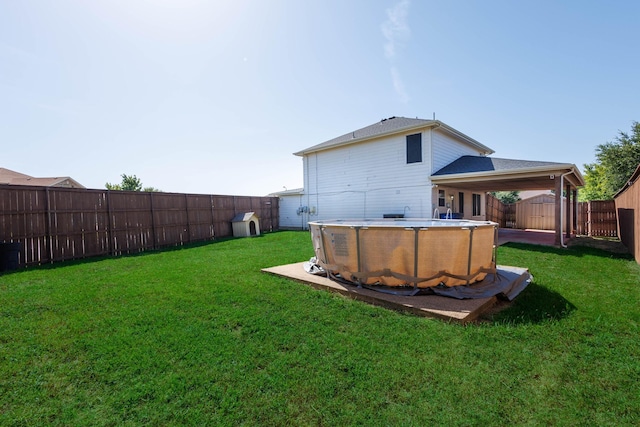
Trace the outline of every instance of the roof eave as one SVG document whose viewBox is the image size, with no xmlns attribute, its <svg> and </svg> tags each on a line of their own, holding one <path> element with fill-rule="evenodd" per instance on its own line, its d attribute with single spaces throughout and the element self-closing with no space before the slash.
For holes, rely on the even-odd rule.
<svg viewBox="0 0 640 427">
<path fill-rule="evenodd" d="M 331 145 L 320 147 L 318 145 L 293 153 L 295 156 L 302 156 L 316 152 L 324 151 L 357 143 L 381 138 L 414 130 L 432 128 L 440 128 L 440 127 L 478 149 L 482 153 L 486 155 L 494 154 L 493 150 L 470 137 L 462 133 L 438 120 L 431 120 L 429 122 L 394 130 L 389 131 L 371 136 L 356 138 Z"/>
<path fill-rule="evenodd" d="M 429 128 L 435 126 L 437 121 L 431 121 L 431 122 L 389 131 L 371 136 L 357 138 L 322 147 L 318 147 L 318 145 L 293 153 L 294 155 L 299 156 L 316 152 L 328 150 L 370 140 L 377 139 L 396 134 L 423 128 Z"/>
<path fill-rule="evenodd" d="M 564 174 L 572 171 L 576 179 L 574 183 L 572 179 L 572 184 L 577 187 L 585 186 L 585 182 L 578 168 L 573 164 L 558 164 L 556 165 L 550 165 L 533 167 L 518 169 L 511 169 L 496 171 L 491 171 L 471 172 L 454 174 L 438 175 L 432 175 L 431 180 L 434 184 L 445 182 L 453 183 L 453 182 L 476 181 L 485 180 L 489 178 L 495 179 L 499 179 L 511 176 L 516 176 L 520 178 L 524 178 L 538 176 L 543 172 L 552 175 Z"/>
<path fill-rule="evenodd" d="M 438 127 L 442 127 L 450 133 L 466 141 L 466 142 L 480 150 L 483 154 L 488 155 L 494 154 L 495 151 L 476 140 L 461 132 L 440 121 L 437 120 L 435 121 L 438 125 Z"/>
<path fill-rule="evenodd" d="M 295 195 L 303 195 L 304 193 L 304 189 L 302 188 L 298 188 L 300 189 L 294 189 L 277 192 L 270 193 L 268 196 L 278 197 L 282 196 Z"/>
</svg>

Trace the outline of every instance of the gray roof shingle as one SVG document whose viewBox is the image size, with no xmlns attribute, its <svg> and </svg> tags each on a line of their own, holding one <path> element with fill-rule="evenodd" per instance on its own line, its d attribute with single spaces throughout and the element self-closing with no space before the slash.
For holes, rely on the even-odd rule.
<svg viewBox="0 0 640 427">
<path fill-rule="evenodd" d="M 445 124 L 437 120 L 428 120 L 415 118 L 399 117 L 394 116 L 373 124 L 310 147 L 293 154 L 301 156 L 305 154 L 323 150 L 347 144 L 351 142 L 356 142 L 366 140 L 381 135 L 391 134 L 391 133 L 437 125 L 452 132 L 463 138 L 471 144 L 479 148 L 488 152 L 494 152 L 490 148 L 486 147 L 478 142 Z"/>
<path fill-rule="evenodd" d="M 463 156 L 434 173 L 432 176 L 438 176 L 467 173 L 480 172 L 505 171 L 516 170 L 540 167 L 565 166 L 565 163 L 508 159 L 490 157 L 476 156 Z"/>
<path fill-rule="evenodd" d="M 387 119 L 383 119 L 379 122 L 373 124 L 313 146 L 299 152 L 299 153 L 316 151 L 353 140 L 365 139 L 403 129 L 415 127 L 423 125 L 427 126 L 433 123 L 433 120 L 415 119 L 394 116 Z"/>
</svg>

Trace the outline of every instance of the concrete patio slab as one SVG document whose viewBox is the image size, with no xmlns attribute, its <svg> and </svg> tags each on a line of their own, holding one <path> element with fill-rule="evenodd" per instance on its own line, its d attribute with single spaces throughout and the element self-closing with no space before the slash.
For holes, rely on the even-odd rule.
<svg viewBox="0 0 640 427">
<path fill-rule="evenodd" d="M 517 229 L 500 228 L 498 231 L 498 245 L 502 245 L 509 242 L 513 242 L 533 244 L 548 246 L 555 246 L 555 232 L 552 230 Z"/>
<path fill-rule="evenodd" d="M 298 281 L 316 288 L 338 293 L 367 303 L 395 310 L 402 311 L 425 317 L 429 317 L 464 323 L 475 320 L 483 313 L 493 306 L 497 300 L 497 296 L 473 299 L 459 299 L 435 295 L 423 295 L 409 296 L 393 295 L 351 285 L 341 284 L 322 276 L 318 276 L 307 273 L 303 267 L 304 262 L 262 269 L 263 272 L 285 277 Z M 519 288 L 518 293 L 528 284 L 527 280 L 530 276 L 527 268 L 509 267 L 498 266 L 499 279 L 509 281 L 508 286 L 512 288 Z M 486 280 L 494 280 L 489 275 Z"/>
</svg>

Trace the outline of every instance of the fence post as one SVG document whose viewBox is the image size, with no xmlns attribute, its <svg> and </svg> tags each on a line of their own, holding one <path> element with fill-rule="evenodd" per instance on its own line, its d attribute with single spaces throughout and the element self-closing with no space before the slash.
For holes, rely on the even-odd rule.
<svg viewBox="0 0 640 427">
<path fill-rule="evenodd" d="M 111 200 L 111 190 L 107 189 L 106 197 L 108 217 L 107 229 L 107 233 L 108 251 L 111 255 L 115 255 L 115 245 L 114 240 L 112 211 Z"/>
<path fill-rule="evenodd" d="M 572 190 L 571 192 L 573 196 L 573 227 L 574 228 L 576 236 L 578 233 L 578 190 Z"/>
<path fill-rule="evenodd" d="M 46 230 L 45 235 L 46 233 L 45 241 L 47 246 L 47 251 L 49 258 L 49 262 L 53 263 L 53 247 L 52 227 L 51 208 L 50 191 L 49 187 L 46 187 L 46 211 L 47 217 Z"/>
<path fill-rule="evenodd" d="M 153 241 L 152 246 L 153 250 L 157 249 L 157 239 L 156 234 L 155 219 L 155 215 L 153 201 L 153 191 L 152 191 L 148 193 L 150 197 L 151 229 Z"/>
<path fill-rule="evenodd" d="M 187 234 L 187 243 L 191 243 L 190 226 L 189 212 L 188 203 L 188 195 L 184 193 L 185 205 L 186 220 Z"/>
<path fill-rule="evenodd" d="M 591 212 L 592 204 L 590 200 L 587 204 L 587 236 L 592 236 L 592 223 Z"/>
<path fill-rule="evenodd" d="M 215 220 L 215 212 L 214 199 L 213 195 L 210 195 L 211 216 L 211 220 L 212 234 L 213 234 L 212 239 L 216 240 Z"/>
</svg>

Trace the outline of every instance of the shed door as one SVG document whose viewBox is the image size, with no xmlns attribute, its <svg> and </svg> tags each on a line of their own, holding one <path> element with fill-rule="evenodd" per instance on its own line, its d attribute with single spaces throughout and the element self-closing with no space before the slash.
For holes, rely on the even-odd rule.
<svg viewBox="0 0 640 427">
<path fill-rule="evenodd" d="M 536 202 L 538 203 L 530 203 L 526 205 L 528 211 L 525 217 L 525 223 L 523 228 L 547 230 L 553 230 L 555 227 L 555 207 L 554 203 Z"/>
</svg>

